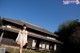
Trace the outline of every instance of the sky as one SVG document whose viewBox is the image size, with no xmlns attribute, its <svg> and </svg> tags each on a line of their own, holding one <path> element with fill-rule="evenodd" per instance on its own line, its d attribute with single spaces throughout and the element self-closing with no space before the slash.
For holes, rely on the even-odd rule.
<svg viewBox="0 0 80 53">
<path fill-rule="evenodd" d="M 45 29 L 51 32 L 54 32 L 58 30 L 59 25 L 69 20 L 72 20 L 79 19 L 80 22 L 80 3 L 79 5 L 75 4 L 69 4 L 67 5 L 63 4 L 63 0 L 0 0 L 0 16 L 2 17 L 9 18 L 13 19 L 20 20 L 30 23 Z"/>
</svg>

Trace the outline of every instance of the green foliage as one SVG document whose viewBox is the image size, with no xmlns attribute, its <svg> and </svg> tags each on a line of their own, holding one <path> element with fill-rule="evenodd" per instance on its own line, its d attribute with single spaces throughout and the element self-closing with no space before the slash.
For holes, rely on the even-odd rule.
<svg viewBox="0 0 80 53">
<path fill-rule="evenodd" d="M 70 35 L 71 35 L 78 24 L 79 23 L 78 20 L 71 20 L 73 21 L 68 21 L 60 25 L 58 31 L 56 32 L 55 33 L 59 35 L 61 41 L 65 42 L 66 38 L 67 40 Z"/>
<path fill-rule="evenodd" d="M 2 26 L 3 22 L 2 24 L 2 20 L 0 16 L 0 26 Z"/>
<path fill-rule="evenodd" d="M 80 26 L 77 26 L 74 30 L 74 31 L 69 38 L 70 42 L 76 45 L 78 45 L 79 48 L 80 44 Z"/>
<path fill-rule="evenodd" d="M 79 48 L 80 50 L 80 22 L 77 20 L 71 20 L 73 21 L 68 21 L 64 23 L 59 26 L 58 31 L 54 32 L 59 35 L 59 40 L 60 40 L 65 44 L 63 44 L 61 49 L 62 51 L 62 53 L 73 53 L 77 52 L 75 53 L 79 52 L 80 53 Z"/>
<path fill-rule="evenodd" d="M 0 46 L 0 48 L 3 47 L 1 48 L 6 48 L 6 53 L 19 53 L 19 48 L 11 47 L 10 47 L 6 46 L 8 47 Z M 31 50 L 23 49 L 23 53 L 48 53 L 46 52 L 38 52 L 34 50 Z"/>
</svg>

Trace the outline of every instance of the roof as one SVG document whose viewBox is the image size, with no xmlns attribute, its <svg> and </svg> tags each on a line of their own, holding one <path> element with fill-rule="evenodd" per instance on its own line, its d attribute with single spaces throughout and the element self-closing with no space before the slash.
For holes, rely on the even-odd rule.
<svg viewBox="0 0 80 53">
<path fill-rule="evenodd" d="M 30 28 L 34 30 L 38 30 L 37 31 L 45 33 L 55 37 L 57 37 L 59 36 L 47 30 L 37 26 L 29 23 L 18 20 L 16 20 L 8 18 L 3 18 L 3 20 L 7 20 L 6 21 L 14 23 L 20 25 L 26 24 L 28 28 Z"/>
<path fill-rule="evenodd" d="M 40 39 L 51 42 L 59 44 L 64 44 L 62 42 L 55 39 L 55 40 L 47 38 L 43 36 L 38 36 L 40 35 L 33 34 L 29 32 L 28 31 L 29 35 L 28 36 Z M 8 28 L 4 27 L 6 28 L 0 27 L 0 29 L 4 30 L 5 31 L 9 31 L 14 33 L 18 33 L 19 31 L 20 30 L 16 30 L 11 28 Z"/>
</svg>

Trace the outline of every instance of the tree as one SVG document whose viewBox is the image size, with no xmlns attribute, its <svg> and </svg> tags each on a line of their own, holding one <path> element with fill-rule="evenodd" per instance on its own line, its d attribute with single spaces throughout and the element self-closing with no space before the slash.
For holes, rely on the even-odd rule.
<svg viewBox="0 0 80 53">
<path fill-rule="evenodd" d="M 2 20 L 0 16 L 0 26 L 2 26 Z"/>
<path fill-rule="evenodd" d="M 64 23 L 59 26 L 58 31 L 54 32 L 58 35 L 59 35 L 59 40 L 63 42 L 65 44 L 63 44 L 61 49 L 62 53 L 74 53 L 79 51 L 79 53 L 80 53 L 80 51 L 77 49 L 80 49 L 80 25 L 78 20 L 71 20 L 73 21 L 68 21 Z"/>
</svg>

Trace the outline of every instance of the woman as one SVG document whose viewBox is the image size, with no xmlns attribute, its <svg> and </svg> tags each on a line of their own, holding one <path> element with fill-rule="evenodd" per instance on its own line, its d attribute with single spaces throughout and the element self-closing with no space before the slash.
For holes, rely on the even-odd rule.
<svg viewBox="0 0 80 53">
<path fill-rule="evenodd" d="M 27 38 L 28 32 L 26 30 L 27 26 L 26 28 L 26 24 L 25 26 L 24 24 L 22 30 L 20 30 L 16 39 L 17 44 L 21 45 L 20 46 L 20 53 L 22 53 L 22 49 L 23 47 L 27 42 Z"/>
</svg>

